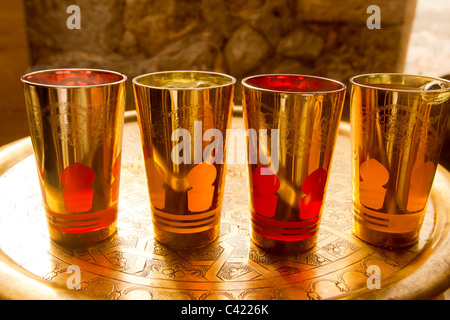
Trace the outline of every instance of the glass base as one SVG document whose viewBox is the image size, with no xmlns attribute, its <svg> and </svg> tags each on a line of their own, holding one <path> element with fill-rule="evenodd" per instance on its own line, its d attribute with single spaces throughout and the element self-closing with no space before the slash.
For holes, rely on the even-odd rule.
<svg viewBox="0 0 450 320">
<path fill-rule="evenodd" d="M 113 223 L 96 231 L 77 233 L 69 233 L 60 231 L 48 226 L 50 237 L 53 241 L 65 247 L 71 248 L 82 247 L 88 247 L 94 245 L 99 242 L 106 239 L 115 233 L 117 228 L 117 224 L 115 220 Z"/>
<path fill-rule="evenodd" d="M 317 239 L 317 232 L 313 235 L 303 240 L 295 241 L 285 241 L 270 239 L 262 236 L 256 232 L 252 230 L 251 237 L 254 243 L 265 250 L 273 252 L 301 252 L 306 251 L 313 247 L 316 243 Z"/>
<path fill-rule="evenodd" d="M 155 239 L 161 243 L 171 248 L 178 249 L 193 249 L 203 247 L 213 242 L 218 237 L 220 228 L 220 224 L 216 224 L 215 226 L 207 230 L 201 232 L 195 233 L 175 233 L 154 227 L 154 231 Z"/>
<path fill-rule="evenodd" d="M 388 233 L 375 230 L 368 227 L 354 219 L 353 224 L 353 231 L 356 236 L 362 240 L 372 245 L 388 249 L 403 248 L 413 245 L 418 241 L 419 232 L 415 231 L 406 233 Z"/>
</svg>

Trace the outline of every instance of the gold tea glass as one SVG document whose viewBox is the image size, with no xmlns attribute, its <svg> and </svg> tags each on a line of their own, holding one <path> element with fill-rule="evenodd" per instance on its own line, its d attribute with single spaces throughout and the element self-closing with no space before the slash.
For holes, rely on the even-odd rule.
<svg viewBox="0 0 450 320">
<path fill-rule="evenodd" d="M 133 83 L 145 165 L 155 238 L 160 242 L 174 248 L 192 248 L 204 246 L 215 240 L 219 232 L 225 178 L 226 144 L 226 130 L 230 127 L 235 79 L 227 75 L 213 72 L 195 71 L 168 71 L 142 75 L 133 79 Z"/>
<path fill-rule="evenodd" d="M 54 69 L 34 72 L 22 76 L 31 137 L 44 207 L 46 214 L 50 238 L 65 246 L 86 246 L 91 245 L 112 235 L 116 230 L 121 162 L 123 120 L 125 105 L 125 86 L 126 76 L 112 71 L 92 69 Z"/>
<path fill-rule="evenodd" d="M 320 77 L 286 74 L 252 76 L 243 80 L 243 108 L 248 138 L 248 167 L 251 213 L 251 236 L 254 243 L 268 250 L 275 251 L 304 251 L 312 247 L 316 242 L 334 148 L 338 132 L 346 89 L 345 85 L 337 81 Z"/>
<path fill-rule="evenodd" d="M 450 105 L 450 81 L 431 77 L 401 74 L 369 74 L 356 76 L 350 79 L 351 85 L 352 174 L 353 178 L 353 232 L 360 238 L 373 245 L 389 248 L 406 247 L 417 242 L 426 211 L 427 204 L 443 144 Z"/>
</svg>

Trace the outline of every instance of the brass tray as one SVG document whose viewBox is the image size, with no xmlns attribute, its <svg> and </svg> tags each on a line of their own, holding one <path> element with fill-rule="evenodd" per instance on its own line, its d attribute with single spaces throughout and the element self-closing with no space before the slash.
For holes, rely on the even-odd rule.
<svg viewBox="0 0 450 320">
<path fill-rule="evenodd" d="M 449 204 L 450 174 L 442 167 L 438 168 L 419 243 L 412 247 L 400 250 L 386 250 L 371 246 L 355 237 L 352 231 L 350 140 L 349 123 L 341 123 L 317 245 L 308 251 L 294 255 L 272 254 L 263 251 L 249 240 L 250 227 L 246 170 L 244 165 L 228 165 L 220 234 L 217 241 L 202 249 L 174 251 L 154 241 L 139 134 L 135 112 L 127 112 L 124 137 L 118 224 L 118 232 L 110 238 L 89 248 L 69 251 L 49 241 L 30 139 L 26 138 L 0 149 L 0 298 L 5 299 L 213 299 L 283 299 L 432 299 L 450 287 L 450 243 L 449 238 L 450 216 Z M 380 289 L 369 289 L 367 285 L 370 274 L 368 268 L 374 265 L 380 269 Z M 73 265 L 80 269 L 80 288 L 69 289 L 68 284 L 73 272 Z M 237 113 L 233 119 L 233 127 L 243 127 L 242 117 Z"/>
</svg>

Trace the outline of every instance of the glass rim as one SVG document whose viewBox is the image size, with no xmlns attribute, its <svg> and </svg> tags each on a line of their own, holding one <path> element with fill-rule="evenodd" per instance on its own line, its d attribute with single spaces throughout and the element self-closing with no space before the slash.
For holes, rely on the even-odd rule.
<svg viewBox="0 0 450 320">
<path fill-rule="evenodd" d="M 368 73 L 366 74 L 362 74 L 351 77 L 349 81 L 352 85 L 376 90 L 397 92 L 426 93 L 442 93 L 450 91 L 450 80 L 438 77 L 405 73 Z M 432 82 L 433 81 L 439 81 L 444 83 L 449 86 L 446 88 L 425 90 L 420 87 L 414 88 L 397 88 L 381 87 L 376 84 L 363 83 L 356 81 L 359 79 L 367 78 L 366 79 L 378 77 L 384 77 L 400 77 L 407 78 L 428 79 Z M 397 84 L 400 86 L 403 84 Z"/>
<path fill-rule="evenodd" d="M 89 88 L 109 86 L 119 84 L 124 82 L 127 80 L 127 76 L 119 72 L 104 69 L 88 68 L 54 68 L 48 69 L 39 70 L 27 73 L 20 77 L 21 81 L 25 84 L 44 87 L 55 88 Z M 55 73 L 59 71 L 89 71 L 108 74 L 114 74 L 122 78 L 116 81 L 98 84 L 74 85 L 54 84 L 42 83 L 40 82 L 27 80 L 26 78 L 34 75 L 48 73 Z"/>
<path fill-rule="evenodd" d="M 337 80 L 329 78 L 318 76 L 301 74 L 281 73 L 274 74 L 262 74 L 249 76 L 245 78 L 241 81 L 242 85 L 248 88 L 263 91 L 277 93 L 289 94 L 312 95 L 319 95 L 335 93 L 341 92 L 346 90 L 347 86 L 343 83 Z M 282 76 L 303 77 L 307 79 L 314 80 L 318 80 L 334 84 L 340 87 L 335 89 L 329 90 L 305 91 L 291 91 L 276 89 L 271 89 L 257 86 L 247 83 L 251 79 L 267 77 L 274 77 L 277 76 Z"/>
<path fill-rule="evenodd" d="M 171 70 L 165 71 L 152 72 L 136 76 L 132 79 L 132 83 L 137 86 L 149 88 L 153 89 L 166 90 L 185 90 L 198 91 L 217 88 L 230 86 L 236 84 L 236 78 L 230 75 L 223 73 L 212 71 L 187 70 L 186 70 Z M 198 74 L 203 74 L 207 75 L 207 74 L 211 75 L 226 78 L 230 80 L 227 83 L 214 85 L 205 87 L 169 87 L 153 85 L 146 84 L 139 82 L 140 79 L 147 78 L 151 76 L 163 75 L 178 74 L 176 73 L 189 74 L 187 73 Z"/>
</svg>

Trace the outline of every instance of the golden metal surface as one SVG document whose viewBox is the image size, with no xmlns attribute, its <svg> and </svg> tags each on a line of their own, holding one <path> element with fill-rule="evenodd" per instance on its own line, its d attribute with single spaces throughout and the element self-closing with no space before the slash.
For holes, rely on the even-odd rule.
<svg viewBox="0 0 450 320">
<path fill-rule="evenodd" d="M 247 179 L 244 165 L 228 165 L 220 232 L 217 240 L 204 248 L 193 250 L 172 250 L 154 241 L 144 168 L 138 128 L 134 114 L 128 114 L 124 132 L 123 157 L 117 233 L 108 239 L 86 249 L 67 250 L 49 241 L 44 211 L 41 201 L 30 141 L 26 139 L 0 149 L 0 297 L 6 299 L 74 299 L 78 298 L 119 299 L 397 299 L 432 298 L 440 294 L 450 286 L 449 194 L 450 186 L 450 174 L 441 167 L 438 168 L 425 221 L 417 244 L 406 249 L 388 250 L 370 246 L 352 234 L 351 168 L 350 155 L 350 133 L 348 124 L 341 124 L 332 166 L 325 205 L 316 245 L 305 253 L 286 255 L 268 254 L 249 241 L 250 228 Z M 71 266 L 78 266 L 81 272 L 81 288 L 76 291 L 67 289 Z M 369 278 L 368 267 L 375 265 L 380 268 L 380 289 L 367 289 L 367 282 Z M 243 119 L 235 116 L 232 127 L 243 127 Z"/>
</svg>

